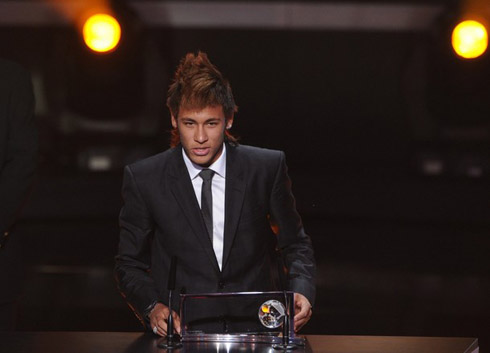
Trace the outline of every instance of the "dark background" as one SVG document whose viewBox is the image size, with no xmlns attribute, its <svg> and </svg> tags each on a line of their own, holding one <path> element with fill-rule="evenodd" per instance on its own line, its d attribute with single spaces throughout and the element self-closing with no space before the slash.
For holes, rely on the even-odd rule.
<svg viewBox="0 0 490 353">
<path fill-rule="evenodd" d="M 313 317 L 302 333 L 479 337 L 483 345 L 490 332 L 490 307 L 489 126 L 490 111 L 484 103 L 476 113 L 470 109 L 454 117 L 454 105 L 472 93 L 461 89 L 449 97 L 442 88 L 452 87 L 455 71 L 479 63 L 471 77 L 487 76 L 488 54 L 476 62 L 463 62 L 443 48 L 444 31 L 435 25 L 422 31 L 320 30 L 240 28 L 176 28 L 136 26 L 134 41 L 120 46 L 126 51 L 123 59 L 114 54 L 111 59 L 91 59 L 71 26 L 0 26 L 1 56 L 21 63 L 34 73 L 41 140 L 41 159 L 37 181 L 16 231 L 24 243 L 26 278 L 18 326 L 22 330 L 78 330 L 125 331 L 140 330 L 140 326 L 116 290 L 112 269 L 118 241 L 118 217 L 123 165 L 168 148 L 170 121 L 164 102 L 169 79 L 180 58 L 188 52 L 205 51 L 232 84 L 239 109 L 233 129 L 243 143 L 285 150 L 298 208 L 315 249 L 318 266 L 318 294 Z M 87 75 L 118 61 L 114 75 L 97 83 L 96 78 Z M 94 171 L 89 162 L 95 155 L 110 159 L 112 165 L 104 171 Z M 76 120 L 81 116 L 123 127 L 104 129 L 99 125 L 88 127 Z M 488 101 L 488 86 L 478 87 L 483 102 Z M 450 2 L 430 2 L 444 7 Z M 450 64 L 441 64 L 446 54 Z"/>
</svg>

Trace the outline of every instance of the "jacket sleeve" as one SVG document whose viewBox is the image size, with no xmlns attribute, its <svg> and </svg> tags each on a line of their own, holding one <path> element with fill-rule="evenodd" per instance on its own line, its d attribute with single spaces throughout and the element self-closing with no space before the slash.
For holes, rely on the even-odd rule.
<svg viewBox="0 0 490 353">
<path fill-rule="evenodd" d="M 38 148 L 38 139 L 37 130 L 34 118 L 34 100 L 32 84 L 29 73 L 25 70 L 20 71 L 8 92 L 9 96 L 6 114 L 8 132 L 6 141 L 1 141 L 6 150 L 4 164 L 0 166 L 0 198 L 1 202 L 0 219 L 0 231 L 5 231 L 12 225 L 18 212 L 25 200 L 32 182 L 37 164 Z"/>
<path fill-rule="evenodd" d="M 125 167 L 122 191 L 123 203 L 119 218 L 120 236 L 118 252 L 116 257 L 115 276 L 120 292 L 142 323 L 147 323 L 147 312 L 156 303 L 158 296 L 154 281 L 150 274 L 151 266 L 151 253 L 150 249 L 154 231 L 153 220 L 141 195 L 130 167 Z"/>
<path fill-rule="evenodd" d="M 301 218 L 297 211 L 294 197 L 291 190 L 291 181 L 288 175 L 284 152 L 280 152 L 280 156 L 270 200 L 271 220 L 272 224 L 277 236 L 279 249 L 287 271 L 287 285 L 289 290 L 302 294 L 314 305 L 316 290 L 315 283 L 316 267 L 312 245 L 310 237 L 305 233 Z"/>
</svg>

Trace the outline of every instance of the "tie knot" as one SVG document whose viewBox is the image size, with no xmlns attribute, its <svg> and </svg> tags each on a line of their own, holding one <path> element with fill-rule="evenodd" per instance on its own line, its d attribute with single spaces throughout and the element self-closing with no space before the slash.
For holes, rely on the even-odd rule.
<svg viewBox="0 0 490 353">
<path fill-rule="evenodd" d="M 209 169 L 203 169 L 199 174 L 200 177 L 205 181 L 210 181 L 215 173 L 213 170 Z"/>
</svg>

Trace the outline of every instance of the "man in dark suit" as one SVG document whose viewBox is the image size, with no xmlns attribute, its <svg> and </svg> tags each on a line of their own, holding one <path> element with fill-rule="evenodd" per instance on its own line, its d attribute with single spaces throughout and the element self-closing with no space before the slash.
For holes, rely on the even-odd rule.
<svg viewBox="0 0 490 353">
<path fill-rule="evenodd" d="M 162 335 L 166 334 L 168 315 L 166 281 L 172 256 L 178 259 L 176 282 L 177 292 L 198 293 L 281 290 L 277 277 L 278 268 L 275 255 L 278 249 L 286 268 L 287 289 L 295 292 L 295 329 L 299 330 L 310 318 L 315 295 L 315 266 L 310 238 L 304 231 L 300 217 L 297 212 L 283 152 L 239 145 L 230 133 L 236 107 L 229 84 L 203 53 L 197 55 L 189 54 L 181 61 L 169 90 L 167 104 L 171 113 L 173 148 L 164 152 L 126 167 L 122 191 L 124 202 L 120 215 L 120 241 L 115 270 L 120 290 L 138 317 L 154 332 Z M 173 312 L 178 332 L 180 328 L 179 316 Z M 178 307 L 178 298 L 174 298 L 173 307 Z"/>
<path fill-rule="evenodd" d="M 0 59 L 0 288 L 0 329 L 7 330 L 14 328 L 16 301 L 21 291 L 21 261 L 20 240 L 14 233 L 13 228 L 15 220 L 21 207 L 24 202 L 36 168 L 37 152 L 37 131 L 33 117 L 34 101 L 32 85 L 29 73 L 18 65 L 8 61 Z"/>
</svg>

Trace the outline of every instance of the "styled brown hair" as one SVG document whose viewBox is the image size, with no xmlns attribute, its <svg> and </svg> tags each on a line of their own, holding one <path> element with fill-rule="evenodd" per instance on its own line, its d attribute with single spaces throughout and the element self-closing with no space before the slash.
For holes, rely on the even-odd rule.
<svg viewBox="0 0 490 353">
<path fill-rule="evenodd" d="M 177 119 L 180 108 L 191 109 L 203 109 L 209 106 L 221 106 L 224 114 L 227 121 L 232 118 L 234 113 L 238 110 L 234 100 L 230 84 L 222 75 L 218 69 L 209 61 L 207 54 L 199 51 L 197 55 L 189 53 L 181 60 L 179 65 L 176 70 L 174 79 L 168 90 L 167 106 L 173 116 Z M 171 132 L 171 140 L 170 144 L 173 148 L 180 143 L 180 137 L 177 129 L 173 128 Z M 238 140 L 225 129 L 225 139 L 230 142 L 236 144 Z"/>
</svg>

